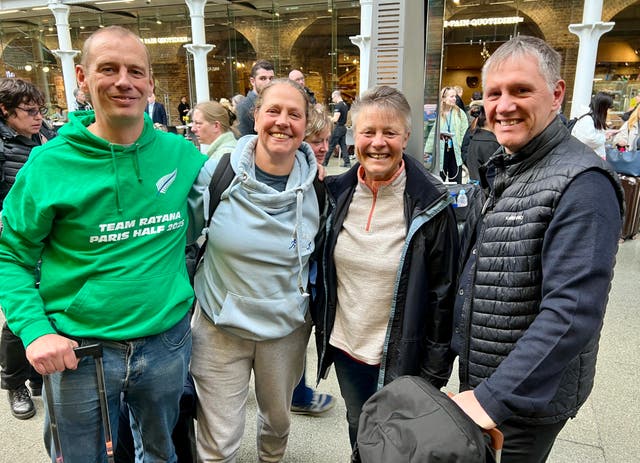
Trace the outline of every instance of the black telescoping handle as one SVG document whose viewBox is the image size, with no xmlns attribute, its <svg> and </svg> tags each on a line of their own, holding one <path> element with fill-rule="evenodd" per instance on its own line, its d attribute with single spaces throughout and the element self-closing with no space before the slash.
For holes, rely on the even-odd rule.
<svg viewBox="0 0 640 463">
<path fill-rule="evenodd" d="M 95 359 L 96 358 L 101 358 L 103 354 L 103 349 L 102 344 L 93 344 L 74 348 L 75 355 L 79 359 L 84 357 L 91 356 Z"/>
</svg>

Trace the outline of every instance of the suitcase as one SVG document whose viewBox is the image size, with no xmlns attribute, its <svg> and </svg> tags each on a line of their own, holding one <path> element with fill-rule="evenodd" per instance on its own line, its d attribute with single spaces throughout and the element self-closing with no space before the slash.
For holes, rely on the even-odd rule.
<svg viewBox="0 0 640 463">
<path fill-rule="evenodd" d="M 621 239 L 633 239 L 640 230 L 640 177 L 635 177 L 624 175 L 619 175 L 620 180 L 624 191 L 625 209 L 625 214 L 621 234 Z"/>
<path fill-rule="evenodd" d="M 73 349 L 77 358 L 92 356 L 95 360 L 98 393 L 100 404 L 107 459 L 108 463 L 114 463 L 114 453 L 109 416 L 102 358 L 102 344 L 93 344 Z M 59 436 L 58 427 L 53 404 L 52 397 L 51 381 L 49 375 L 44 375 L 44 385 L 47 398 L 47 404 L 50 421 L 50 429 L 55 451 L 55 463 L 63 463 L 64 461 Z"/>
</svg>

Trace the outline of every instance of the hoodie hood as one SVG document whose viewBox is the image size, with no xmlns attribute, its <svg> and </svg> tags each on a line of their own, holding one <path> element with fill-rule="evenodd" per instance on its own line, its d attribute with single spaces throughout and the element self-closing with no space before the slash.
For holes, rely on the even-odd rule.
<svg viewBox="0 0 640 463">
<path fill-rule="evenodd" d="M 84 155 L 97 158 L 110 158 L 114 175 L 114 186 L 116 208 L 119 213 L 123 212 L 120 172 L 121 165 L 118 161 L 118 157 L 128 157 L 131 161 L 131 166 L 134 170 L 138 182 L 142 183 L 139 161 L 139 153 L 153 142 L 155 133 L 152 121 L 145 112 L 144 117 L 144 124 L 142 133 L 136 142 L 130 145 L 123 145 L 111 143 L 106 140 L 95 135 L 88 130 L 88 126 L 95 122 L 95 113 L 91 111 L 82 111 L 69 113 L 69 122 L 60 128 L 59 136 Z"/>
<path fill-rule="evenodd" d="M 280 192 L 256 180 L 255 161 L 255 149 L 258 139 L 256 135 L 246 135 L 238 140 L 237 146 L 230 159 L 231 166 L 236 173 L 236 177 L 232 183 L 241 183 L 243 187 L 254 203 L 274 212 L 291 204 L 296 198 L 298 194 L 306 194 L 309 190 L 313 190 L 313 181 L 317 174 L 317 165 L 315 156 L 309 145 L 303 142 L 295 154 L 295 159 L 293 167 L 289 175 L 285 190 Z"/>
</svg>

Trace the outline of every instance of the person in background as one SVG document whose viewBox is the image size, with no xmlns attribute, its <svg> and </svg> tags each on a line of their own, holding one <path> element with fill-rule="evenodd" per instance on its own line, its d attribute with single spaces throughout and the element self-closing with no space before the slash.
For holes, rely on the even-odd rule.
<svg viewBox="0 0 640 463">
<path fill-rule="evenodd" d="M 412 157 L 403 153 L 409 138 L 411 126 L 411 109 L 403 94 L 389 86 L 379 86 L 366 91 L 351 107 L 357 164 L 343 175 L 326 177 L 325 182 L 331 207 L 327 221 L 331 225 L 325 238 L 318 280 L 324 287 L 312 307 L 318 353 L 318 379 L 326 378 L 330 365 L 334 364 L 342 396 L 346 404 L 350 443 L 356 443 L 359 416 L 366 400 L 377 390 L 401 375 L 420 375 L 439 388 L 446 383 L 451 372 L 453 358 L 449 353 L 452 325 L 452 313 L 458 257 L 458 238 L 456 222 L 447 188 Z"/>
<path fill-rule="evenodd" d="M 85 111 L 92 110 L 93 108 L 90 102 L 87 100 L 85 92 L 81 88 L 76 88 L 73 92 L 74 98 L 75 96 L 74 109 L 76 111 Z"/>
<path fill-rule="evenodd" d="M 182 124 L 186 124 L 189 113 L 191 109 L 191 107 L 188 101 L 186 96 L 182 96 L 180 99 L 180 102 L 178 106 L 178 114 L 180 119 L 180 123 Z"/>
<path fill-rule="evenodd" d="M 349 109 L 349 108 L 342 98 L 340 90 L 335 90 L 331 96 L 332 100 L 335 105 L 332 120 L 334 124 L 334 128 L 332 133 L 328 151 L 323 162 L 323 166 L 327 166 L 336 146 L 340 146 L 340 151 L 343 162 L 342 167 L 350 167 L 351 165 L 346 143 L 346 138 L 347 130 L 346 125 Z"/>
<path fill-rule="evenodd" d="M 237 134 L 236 130 L 232 125 L 235 119 L 235 114 L 216 101 L 208 101 L 197 104 L 194 109 L 192 118 L 193 122 L 191 130 L 197 138 L 200 145 L 208 145 L 206 155 L 211 159 L 219 160 L 223 154 L 233 152 L 237 142 Z"/>
<path fill-rule="evenodd" d="M 312 106 L 315 106 L 317 102 L 314 92 L 309 89 L 305 84 L 305 78 L 304 74 L 300 71 L 296 69 L 289 72 L 289 79 L 293 80 L 303 87 L 307 95 Z"/>
<path fill-rule="evenodd" d="M 480 183 L 481 178 L 480 169 L 489 159 L 493 155 L 499 150 L 500 146 L 494 134 L 486 124 L 486 115 L 484 107 L 481 103 L 478 107 L 478 114 L 465 134 L 462 149 L 462 156 L 468 169 L 470 183 Z"/>
<path fill-rule="evenodd" d="M 240 94 L 235 94 L 231 99 L 231 103 L 233 112 L 237 115 L 237 108 L 241 101 L 245 99 L 246 98 L 245 96 Z"/>
<path fill-rule="evenodd" d="M 254 111 L 255 103 L 262 89 L 272 81 L 275 75 L 274 71 L 274 67 L 271 62 L 264 60 L 258 60 L 252 67 L 250 75 L 250 82 L 253 88 L 248 93 L 244 99 L 237 103 L 236 109 L 236 113 L 238 120 L 238 129 L 240 136 L 257 133 L 255 128 Z"/>
<path fill-rule="evenodd" d="M 168 123 L 166 111 L 164 105 L 161 103 L 156 101 L 156 97 L 155 94 L 151 94 L 147 100 L 148 103 L 145 111 L 151 118 L 154 124 L 160 124 L 166 127 Z"/>
<path fill-rule="evenodd" d="M 627 150 L 636 150 L 640 149 L 640 134 L 639 127 L 640 105 L 638 105 L 631 113 L 628 119 L 623 124 L 613 138 L 612 143 L 615 146 L 622 147 Z"/>
<path fill-rule="evenodd" d="M 4 200 L 9 191 L 15 183 L 18 172 L 28 160 L 32 149 L 43 144 L 56 135 L 42 123 L 47 112 L 44 96 L 40 90 L 29 82 L 19 79 L 0 79 L 0 234 L 2 230 L 2 212 Z M 41 396 L 42 378 L 28 362 L 23 343 L 4 322 L 0 342 L 1 388 L 8 391 L 8 397 L 12 415 L 19 419 L 28 419 L 35 416 L 36 410 L 30 395 Z M 30 392 L 26 385 L 29 381 Z"/>
<path fill-rule="evenodd" d="M 305 368 L 299 383 L 295 388 L 293 392 L 291 408 L 291 413 L 317 416 L 322 414 L 329 410 L 335 405 L 336 401 L 332 395 L 323 393 L 319 393 L 306 385 L 306 373 Z M 325 112 L 319 112 L 314 109 L 309 112 L 309 118 L 306 127 L 304 140 L 310 146 L 314 153 L 318 164 L 320 165 L 324 159 L 328 149 L 328 144 L 332 129 L 332 124 L 331 120 Z M 312 261 L 310 267 L 310 282 L 312 286 L 312 298 L 316 298 L 315 289 L 317 282 L 317 262 Z"/>
<path fill-rule="evenodd" d="M 191 143 L 175 135 L 155 130 L 143 111 L 154 88 L 149 52 L 138 36 L 119 25 L 99 29 L 86 39 L 75 75 L 81 89 L 90 93 L 95 112 L 73 112 L 54 140 L 34 149 L 3 204 L 3 229 L 0 240 L 0 302 L 10 328 L 24 341 L 28 361 L 41 375 L 49 375 L 52 394 L 44 399 L 54 407 L 65 463 L 106 462 L 106 453 L 93 358 L 76 359 L 74 347 L 102 343 L 106 395 L 115 440 L 121 399 L 128 405 L 136 451 L 146 461 L 176 462 L 171 435 L 179 415 L 179 403 L 187 376 L 191 343 L 189 315 L 193 297 L 185 262 L 187 228 L 192 222 L 187 198 L 199 199 L 194 183 L 207 159 Z M 45 417 L 46 445 L 54 463 L 58 460 L 48 427 L 48 411 Z M 40 261 L 40 284 L 37 288 L 35 269 Z"/>
<path fill-rule="evenodd" d="M 439 157 L 440 175 L 443 180 L 461 183 L 462 179 L 462 164 L 461 145 L 466 131 L 468 127 L 468 119 L 466 113 L 456 105 L 456 90 L 452 87 L 444 87 L 441 92 L 439 119 Z M 424 150 L 425 156 L 431 156 L 434 150 L 435 128 L 428 135 Z"/>
<path fill-rule="evenodd" d="M 498 427 L 504 435 L 503 461 L 510 463 L 536 463 L 546 461 L 557 435 L 568 419 L 574 417 L 590 393 L 594 379 L 599 338 L 612 277 L 622 221 L 623 195 L 616 174 L 586 146 L 570 135 L 558 114 L 565 92 L 565 83 L 560 77 L 561 55 L 540 38 L 519 35 L 501 45 L 483 65 L 484 106 L 489 124 L 502 148 L 489 162 L 488 169 L 494 173 L 486 201 L 469 211 L 462 239 L 462 269 L 455 303 L 452 348 L 459 357 L 460 393 L 452 398 L 467 415 L 484 429 Z"/>
<path fill-rule="evenodd" d="M 229 160 L 235 176 L 220 201 L 211 220 L 204 257 L 196 273 L 195 286 L 197 301 L 193 321 L 193 349 L 191 368 L 199 403 L 197 410 L 197 448 L 199 461 L 235 461 L 245 427 L 246 406 L 252 372 L 254 376 L 257 405 L 257 445 L 259 461 L 280 461 L 285 453 L 290 429 L 290 411 L 293 389 L 301 378 L 311 327 L 309 314 L 309 261 L 314 251 L 320 220 L 319 204 L 313 183 L 318 171 L 314 152 L 303 142 L 309 110 L 309 103 L 303 88 L 289 79 L 277 79 L 262 89 L 255 103 L 255 125 L 258 135 L 241 137 Z"/>
<path fill-rule="evenodd" d="M 610 94 L 603 92 L 598 92 L 593 97 L 589 106 L 589 111 L 581 115 L 576 121 L 570 133 L 595 151 L 602 159 L 606 159 L 605 146 L 606 141 L 612 132 L 608 131 L 606 126 L 608 111 L 613 106 L 613 99 Z"/>
<path fill-rule="evenodd" d="M 454 86 L 455 94 L 455 103 L 462 111 L 466 112 L 467 109 L 462 98 L 464 90 L 461 86 Z"/>
<path fill-rule="evenodd" d="M 63 110 L 61 106 L 57 105 L 53 105 L 54 111 L 54 113 L 49 115 L 49 119 L 51 122 L 57 126 L 64 124 L 67 120 L 66 110 Z"/>
</svg>

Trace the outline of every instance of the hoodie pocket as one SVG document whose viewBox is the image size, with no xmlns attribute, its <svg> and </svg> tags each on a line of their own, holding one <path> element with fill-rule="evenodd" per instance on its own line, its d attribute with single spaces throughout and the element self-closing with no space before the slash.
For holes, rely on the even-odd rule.
<svg viewBox="0 0 640 463">
<path fill-rule="evenodd" d="M 117 339 L 123 339 L 159 333 L 175 325 L 185 313 L 175 309 L 179 306 L 188 304 L 193 294 L 185 276 L 177 273 L 169 273 L 148 278 L 128 279 L 89 279 L 83 286 L 64 313 L 69 322 L 93 328 L 102 328 L 107 336 Z"/>
<path fill-rule="evenodd" d="M 228 292 L 218 313 L 214 313 L 214 321 L 217 326 L 227 330 L 241 337 L 258 341 L 284 337 L 292 332 L 304 323 L 308 305 L 308 298 L 301 295 L 278 299 L 259 299 L 242 296 Z"/>
</svg>

